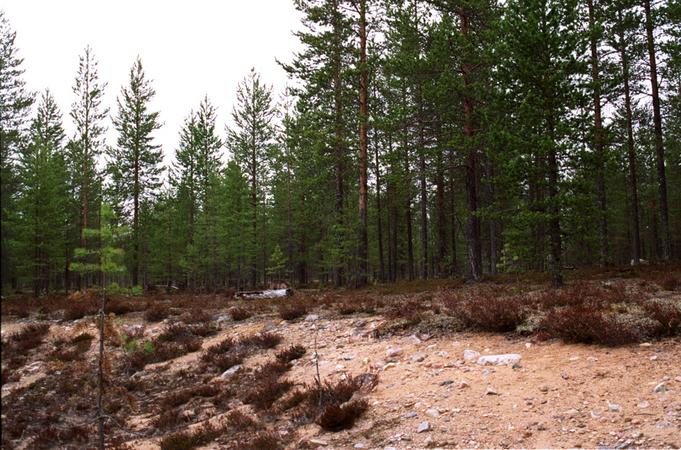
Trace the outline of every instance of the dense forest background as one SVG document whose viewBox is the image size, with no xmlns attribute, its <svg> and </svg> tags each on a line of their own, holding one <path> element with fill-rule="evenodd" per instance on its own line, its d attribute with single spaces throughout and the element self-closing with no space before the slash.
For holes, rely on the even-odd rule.
<svg viewBox="0 0 681 450">
<path fill-rule="evenodd" d="M 101 284 L 92 255 L 121 248 L 126 270 L 114 277 L 121 286 L 173 285 L 193 290 L 212 290 L 227 286 L 241 288 L 285 280 L 300 286 L 318 282 L 337 286 L 456 275 L 479 279 L 485 274 L 531 270 L 548 272 L 557 286 L 566 267 L 664 261 L 681 258 L 681 0 L 599 0 L 295 0 L 304 18 L 303 31 L 296 33 L 305 49 L 283 64 L 293 85 L 282 100 L 274 98 L 265 76 L 251 71 L 240 84 L 229 127 L 224 128 L 210 99 L 204 98 L 188 113 L 175 150 L 159 148 L 153 134 L 160 127 L 159 112 L 149 109 L 155 90 L 139 59 L 134 61 L 115 105 L 102 104 L 106 81 L 99 78 L 93 49 L 84 48 L 73 84 L 73 102 L 65 118 L 50 92 L 28 93 L 23 80 L 22 60 L 11 25 L 0 11 L 0 134 L 2 193 L 2 291 L 32 288 L 35 294 Z M 76 132 L 66 137 L 62 121 L 72 120 Z M 117 132 L 116 142 L 105 142 L 109 126 Z M 164 166 L 164 153 L 173 151 L 172 165 Z"/>
</svg>

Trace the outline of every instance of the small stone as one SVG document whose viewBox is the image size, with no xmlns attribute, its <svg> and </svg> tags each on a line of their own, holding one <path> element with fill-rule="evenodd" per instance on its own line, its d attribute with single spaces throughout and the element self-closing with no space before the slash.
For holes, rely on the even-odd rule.
<svg viewBox="0 0 681 450">
<path fill-rule="evenodd" d="M 489 376 L 493 373 L 492 371 L 488 369 L 484 369 L 482 372 L 482 375 L 485 377 Z"/>
<path fill-rule="evenodd" d="M 642 347 L 648 347 L 652 346 L 652 344 L 648 342 L 643 342 L 645 343 L 640 343 L 639 346 Z"/>
<path fill-rule="evenodd" d="M 358 443 L 354 444 L 353 448 L 358 449 L 362 449 L 366 448 L 366 445 L 363 443 Z"/>
<path fill-rule="evenodd" d="M 550 389 L 551 388 L 547 385 L 543 385 L 539 387 L 539 390 L 544 393 L 547 393 Z"/>
<path fill-rule="evenodd" d="M 221 376 L 221 378 L 228 378 L 230 377 L 242 369 L 242 365 L 238 363 L 238 365 L 233 366 L 226 370 Z"/>
<path fill-rule="evenodd" d="M 402 417 L 409 419 L 410 418 L 414 418 L 418 416 L 418 414 L 416 412 L 412 411 L 407 413 Z"/>
<path fill-rule="evenodd" d="M 653 391 L 656 393 L 661 393 L 666 392 L 667 388 L 666 387 L 666 382 L 662 382 L 660 383 L 654 387 Z"/>
<path fill-rule="evenodd" d="M 483 365 L 494 365 L 498 366 L 503 365 L 512 365 L 520 362 L 522 356 L 518 354 L 502 354 L 498 355 L 488 355 L 479 357 L 476 364 Z"/>
<path fill-rule="evenodd" d="M 327 446 L 328 444 L 328 442 L 322 440 L 316 439 L 310 439 L 307 441 L 311 444 L 313 444 L 321 446 Z"/>
<path fill-rule="evenodd" d="M 412 356 L 411 359 L 412 362 L 422 362 L 426 357 L 427 356 L 421 353 L 417 353 Z"/>
<path fill-rule="evenodd" d="M 459 384 L 459 388 L 462 389 L 466 388 L 470 386 L 466 381 L 461 381 Z"/>
<path fill-rule="evenodd" d="M 596 410 L 592 410 L 590 414 L 592 418 L 600 418 L 602 415 L 600 411 Z"/>
<path fill-rule="evenodd" d="M 654 355 L 649 358 L 652 361 L 654 361 L 658 359 L 658 356 L 656 355 Z"/>
<path fill-rule="evenodd" d="M 621 411 L 621 407 L 619 404 L 613 403 L 612 403 L 608 401 L 608 407 L 611 412 L 619 412 Z"/>
<path fill-rule="evenodd" d="M 439 383 L 439 386 L 445 386 L 453 384 L 453 380 L 446 380 Z"/>
<path fill-rule="evenodd" d="M 587 361 L 594 362 L 598 361 L 598 358 L 592 356 L 588 356 L 590 357 L 587 357 Z"/>
<path fill-rule="evenodd" d="M 399 348 L 388 348 L 386 351 L 386 355 L 389 357 L 394 357 L 398 356 L 402 354 L 402 350 Z"/>
<path fill-rule="evenodd" d="M 428 421 L 424 421 L 419 424 L 417 428 L 417 433 L 421 433 L 423 432 L 430 431 L 431 430 L 431 426 Z"/>
<path fill-rule="evenodd" d="M 391 362 L 383 366 L 383 369 L 384 371 L 397 366 L 396 365 L 396 364 Z"/>
<path fill-rule="evenodd" d="M 438 409 L 434 408 L 430 408 L 425 411 L 426 415 L 427 415 L 431 417 L 439 417 L 440 415 L 440 413 Z"/>
<path fill-rule="evenodd" d="M 413 344 L 419 344 L 423 341 L 420 338 L 415 335 L 411 335 L 406 339 L 408 343 Z"/>
<path fill-rule="evenodd" d="M 310 314 L 306 316 L 305 320 L 308 321 L 317 321 L 319 318 L 320 317 L 316 314 Z M 311 440 L 310 442 L 312 442 Z"/>
<path fill-rule="evenodd" d="M 354 359 L 357 356 L 354 354 L 347 354 L 342 357 L 342 359 L 346 361 L 350 361 Z"/>
<path fill-rule="evenodd" d="M 530 348 L 532 347 L 532 343 L 527 342 L 526 344 L 525 342 L 525 347 L 529 349 Z"/>
<path fill-rule="evenodd" d="M 650 405 L 648 401 L 642 401 L 637 404 L 637 407 L 643 409 L 648 408 Z"/>
<path fill-rule="evenodd" d="M 465 349 L 463 353 L 463 357 L 465 361 L 471 361 L 476 359 L 480 357 L 480 353 L 474 350 L 469 349 Z"/>
<path fill-rule="evenodd" d="M 493 387 L 489 386 L 486 388 L 485 395 L 498 395 L 498 393 Z"/>
</svg>

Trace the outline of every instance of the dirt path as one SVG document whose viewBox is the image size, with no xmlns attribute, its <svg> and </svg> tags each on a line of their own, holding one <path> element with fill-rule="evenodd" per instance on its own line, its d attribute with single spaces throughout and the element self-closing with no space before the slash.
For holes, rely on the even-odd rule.
<svg viewBox="0 0 681 450">
<path fill-rule="evenodd" d="M 337 433 L 322 433 L 315 437 L 335 448 L 344 448 L 359 444 L 358 448 L 380 448 L 388 446 L 399 448 L 444 447 L 482 448 L 497 447 L 648 447 L 680 447 L 681 440 L 681 342 L 677 340 L 615 349 L 557 343 L 535 343 L 521 339 L 510 340 L 502 336 L 478 334 L 455 334 L 446 338 L 431 338 L 414 336 L 377 340 L 366 336 L 373 326 L 380 322 L 379 318 L 307 321 L 291 325 L 282 324 L 276 329 L 286 337 L 287 343 L 302 343 L 312 349 L 315 330 L 318 326 L 319 368 L 323 379 L 372 370 L 380 374 L 380 384 L 370 396 L 371 411 L 353 430 Z M 475 349 L 483 354 L 519 353 L 522 357 L 519 367 L 501 366 L 481 366 L 463 359 L 464 349 Z M 311 351 L 292 371 L 292 378 L 311 384 L 316 369 Z M 417 429 L 424 422 L 428 422 L 429 430 L 418 434 Z M 664 392 L 654 392 L 655 387 L 665 380 Z M 498 394 L 486 393 L 489 388 Z"/>
</svg>

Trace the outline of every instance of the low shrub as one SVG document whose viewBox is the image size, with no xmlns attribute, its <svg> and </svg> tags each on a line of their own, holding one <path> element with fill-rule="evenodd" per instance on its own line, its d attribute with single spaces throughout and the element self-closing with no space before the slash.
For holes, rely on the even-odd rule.
<svg viewBox="0 0 681 450">
<path fill-rule="evenodd" d="M 384 313 L 385 317 L 391 320 L 405 320 L 413 324 L 419 323 L 422 319 L 423 313 L 426 309 L 421 302 L 415 299 L 412 299 L 407 301 L 395 303 L 387 307 Z"/>
<path fill-rule="evenodd" d="M 307 306 L 301 302 L 297 301 L 289 302 L 283 301 L 279 305 L 278 309 L 278 313 L 281 318 L 288 321 L 291 321 L 301 317 L 307 314 L 308 310 Z"/>
<path fill-rule="evenodd" d="M 3 358 L 9 355 L 25 353 L 32 349 L 37 347 L 43 343 L 45 337 L 51 325 L 44 323 L 39 324 L 30 324 L 25 326 L 20 330 L 12 334 L 7 338 L 7 342 L 3 344 L 2 348 Z"/>
<path fill-rule="evenodd" d="M 155 303 L 149 306 L 148 306 L 144 314 L 144 319 L 148 322 L 159 322 L 165 319 L 169 316 L 170 312 L 169 307 L 165 305 L 157 303 Z"/>
<path fill-rule="evenodd" d="M 536 298 L 536 302 L 542 307 L 546 309 L 572 305 L 589 304 L 603 306 L 613 303 L 620 302 L 629 301 L 630 297 L 627 293 L 623 284 L 619 283 L 603 284 L 586 281 L 578 281 L 571 285 L 556 289 L 552 289 L 541 292 Z"/>
<path fill-rule="evenodd" d="M 208 323 L 212 320 L 212 316 L 204 310 L 198 307 L 194 307 L 181 316 L 180 320 L 187 324 L 193 324 Z"/>
<path fill-rule="evenodd" d="M 219 390 L 216 386 L 209 384 L 202 384 L 187 388 L 178 391 L 170 392 L 160 400 L 160 406 L 165 409 L 169 409 L 177 407 L 186 403 L 190 400 L 197 397 L 212 397 L 218 394 Z"/>
<path fill-rule="evenodd" d="M 644 334 L 643 330 L 636 324 L 618 321 L 614 315 L 603 312 L 594 305 L 573 305 L 562 308 L 551 310 L 540 323 L 540 329 L 552 336 L 560 338 L 565 341 L 569 342 L 615 346 L 639 342 Z"/>
<path fill-rule="evenodd" d="M 241 430 L 253 429 L 260 425 L 253 418 L 238 410 L 233 410 L 227 414 L 226 419 L 226 424 L 233 428 Z"/>
<path fill-rule="evenodd" d="M 681 303 L 675 303 L 671 301 L 655 300 L 642 303 L 642 307 L 648 316 L 659 324 L 655 330 L 657 335 L 666 336 L 672 336 L 681 334 Z"/>
<path fill-rule="evenodd" d="M 161 450 L 187 450 L 206 445 L 222 434 L 226 430 L 214 426 L 207 422 L 205 424 L 190 431 L 185 431 L 172 434 L 163 438 L 160 443 Z"/>
<path fill-rule="evenodd" d="M 64 311 L 63 319 L 67 320 L 77 320 L 87 316 L 96 314 L 99 310 L 99 306 L 93 301 L 82 299 L 84 300 L 78 300 L 70 301 Z"/>
<path fill-rule="evenodd" d="M 315 422 L 323 429 L 329 431 L 338 431 L 351 428 L 355 422 L 368 408 L 368 402 L 363 399 L 348 402 L 342 405 L 334 404 L 325 405 Z"/>
<path fill-rule="evenodd" d="M 282 361 L 287 363 L 300 358 L 306 353 L 306 348 L 300 345 L 295 345 L 283 350 L 282 350 L 275 355 L 278 361 Z"/>
<path fill-rule="evenodd" d="M 241 321 L 250 318 L 252 314 L 249 310 L 238 306 L 234 306 L 228 310 L 228 313 L 232 319 L 232 320 L 237 321 Z"/>
<path fill-rule="evenodd" d="M 455 317 L 466 327 L 482 331 L 501 332 L 515 331 L 518 326 L 523 323 L 527 315 L 526 306 L 522 297 L 499 297 L 492 290 L 481 290 L 465 296 L 457 295 L 446 297 L 443 302 L 450 315 Z"/>
<path fill-rule="evenodd" d="M 671 274 L 668 274 L 661 277 L 657 280 L 657 284 L 662 288 L 668 291 L 672 291 L 676 290 L 681 286 L 681 282 L 678 278 Z"/>
<path fill-rule="evenodd" d="M 239 442 L 238 448 L 246 450 L 278 450 L 284 448 L 284 446 L 280 439 L 278 434 L 266 431 L 260 431 L 251 439 L 245 442 Z"/>
</svg>

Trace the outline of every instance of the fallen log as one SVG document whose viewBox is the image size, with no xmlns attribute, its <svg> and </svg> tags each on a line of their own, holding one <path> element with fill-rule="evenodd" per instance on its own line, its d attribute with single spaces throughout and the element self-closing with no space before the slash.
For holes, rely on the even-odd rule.
<svg viewBox="0 0 681 450">
<path fill-rule="evenodd" d="M 236 297 L 247 299 L 260 299 L 281 298 L 290 296 L 293 294 L 293 290 L 289 288 L 284 289 L 272 289 L 253 291 L 240 291 L 235 294 Z"/>
</svg>

